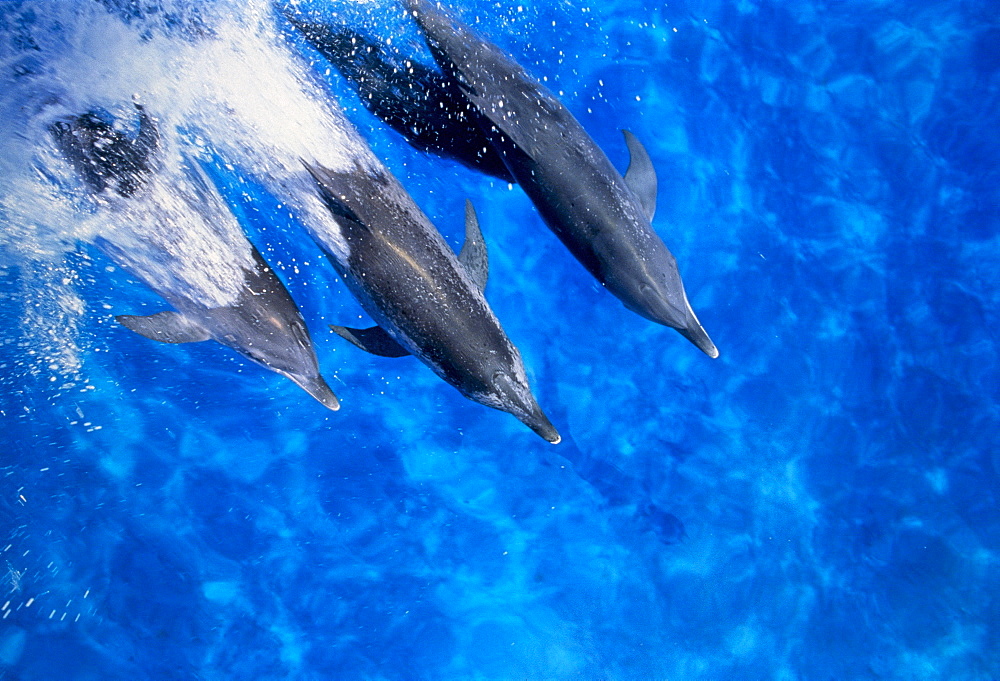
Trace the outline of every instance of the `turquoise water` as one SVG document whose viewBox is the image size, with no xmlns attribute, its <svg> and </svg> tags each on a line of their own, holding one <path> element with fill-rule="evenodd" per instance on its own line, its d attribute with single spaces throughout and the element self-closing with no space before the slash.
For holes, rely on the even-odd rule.
<svg viewBox="0 0 1000 681">
<path fill-rule="evenodd" d="M 1000 476 L 997 385 L 1000 26 L 990 2 L 729 2 L 461 4 L 457 12 L 556 91 L 620 170 L 629 162 L 619 129 L 631 129 L 648 147 L 661 181 L 655 227 L 677 257 L 693 307 L 722 354 L 712 361 L 677 334 L 630 313 L 569 256 L 519 189 L 413 150 L 364 110 L 350 88 L 265 5 L 218 2 L 52 2 L 0 4 L 0 159 L 0 675 L 0 679 L 998 679 Z M 133 93 L 199 150 L 246 232 L 275 266 L 307 318 L 323 371 L 343 405 L 330 413 L 290 382 L 213 343 L 162 346 L 116 325 L 112 316 L 165 310 L 165 302 L 93 245 L 115 222 L 74 183 L 44 130 L 54 117 L 100 107 L 122 116 Z M 564 440 L 551 447 L 509 416 L 463 399 L 417 360 L 367 356 L 325 329 L 331 323 L 363 326 L 361 310 L 272 185 L 282 155 L 337 153 L 337 145 L 308 126 L 336 101 L 454 247 L 461 245 L 465 198 L 475 201 L 492 261 L 486 297 L 523 355 L 535 393 Z M 310 3 L 301 8 L 391 37 L 429 62 L 414 28 L 391 1 Z M 320 97 L 306 110 L 282 89 L 296 75 Z M 209 60 L 195 87 L 176 74 L 205 55 Z"/>
</svg>

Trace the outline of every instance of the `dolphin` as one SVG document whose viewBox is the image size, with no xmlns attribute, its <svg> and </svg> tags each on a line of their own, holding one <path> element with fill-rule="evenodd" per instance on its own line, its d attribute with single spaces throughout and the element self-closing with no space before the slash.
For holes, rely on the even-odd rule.
<svg viewBox="0 0 1000 681">
<path fill-rule="evenodd" d="M 510 341 L 483 295 L 488 275 L 488 257 L 471 202 L 466 205 L 466 240 L 458 258 L 394 177 L 380 163 L 355 160 L 351 166 L 335 171 L 316 163 L 302 162 L 314 180 L 320 197 L 339 227 L 338 243 L 324 243 L 323 235 L 314 235 L 347 285 L 377 325 L 366 329 L 330 326 L 337 334 L 369 353 L 390 358 L 413 354 L 468 399 L 511 414 L 543 438 L 555 445 L 562 437 L 542 411 L 530 389 L 520 352 Z"/>
<path fill-rule="evenodd" d="M 57 146 L 98 200 L 111 206 L 130 230 L 115 230 L 97 239 L 97 245 L 117 263 L 142 280 L 176 309 L 145 316 L 119 315 L 114 318 L 125 327 L 149 339 L 171 344 L 215 340 L 256 363 L 292 380 L 330 410 L 339 410 L 339 401 L 320 374 L 314 348 L 303 319 L 290 294 L 254 246 L 245 239 L 234 217 L 196 163 L 172 181 L 153 171 L 160 136 L 154 121 L 138 103 L 139 131 L 131 139 L 94 111 L 55 122 L 48 128 Z"/>
<path fill-rule="evenodd" d="M 360 101 L 374 115 L 402 134 L 409 143 L 418 149 L 456 160 L 467 166 L 511 183 L 515 181 L 485 135 L 470 117 L 470 105 L 456 85 L 441 73 L 395 51 L 388 51 L 377 41 L 348 27 L 305 21 L 286 10 L 286 18 L 321 55 L 339 70 L 342 75 L 357 91 Z"/>
<path fill-rule="evenodd" d="M 97 194 L 109 189 L 124 197 L 132 196 L 142 185 L 151 169 L 151 160 L 159 145 L 159 133 L 157 127 L 142 105 L 135 102 L 138 118 L 138 133 L 133 140 L 117 130 L 95 110 L 73 118 L 54 122 L 49 129 L 59 149 L 74 167 L 93 193 Z"/>
<path fill-rule="evenodd" d="M 535 204 L 546 223 L 590 273 L 631 310 L 655 322 L 672 327 L 713 359 L 720 354 L 690 307 L 675 259 L 652 227 L 657 191 L 656 175 L 647 151 L 632 133 L 623 131 L 632 160 L 623 178 L 602 151 L 565 106 L 500 49 L 480 37 L 427 0 L 401 0 L 416 21 L 437 64 L 449 76 L 475 110 L 475 120 L 514 177 Z"/>
</svg>

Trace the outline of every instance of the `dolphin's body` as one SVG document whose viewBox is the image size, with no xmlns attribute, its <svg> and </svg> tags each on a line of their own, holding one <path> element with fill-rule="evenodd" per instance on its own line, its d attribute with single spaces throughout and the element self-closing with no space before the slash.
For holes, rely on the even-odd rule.
<svg viewBox="0 0 1000 681">
<path fill-rule="evenodd" d="M 331 63 L 356 90 L 362 104 L 380 119 L 402 134 L 409 143 L 418 149 L 456 160 L 467 166 L 509 182 L 515 182 L 498 153 L 494 150 L 486 136 L 469 116 L 470 104 L 451 80 L 436 70 L 405 57 L 365 35 L 345 26 L 330 25 L 306 21 L 288 12 L 286 16 L 312 46 Z"/>
<path fill-rule="evenodd" d="M 253 361 L 292 380 L 329 409 L 339 409 L 339 402 L 319 372 L 317 359 L 304 320 L 286 288 L 256 249 L 246 239 L 222 199 L 197 167 L 192 167 L 177 180 L 168 181 L 153 169 L 159 137 L 155 123 L 139 106 L 139 131 L 133 140 L 92 112 L 54 123 L 49 129 L 57 146 L 96 197 L 114 208 L 118 219 L 130 228 L 116 229 L 98 240 L 98 245 L 120 265 L 139 278 L 177 309 L 146 316 L 119 315 L 116 320 L 131 330 L 153 340 L 175 344 L 213 339 Z"/>
<path fill-rule="evenodd" d="M 60 150 L 71 163 L 93 193 L 98 194 L 110 189 L 122 197 L 132 196 L 146 181 L 151 169 L 151 162 L 159 144 L 159 133 L 156 125 L 141 105 L 136 105 L 138 116 L 138 133 L 134 139 L 130 139 L 111 125 L 95 112 L 89 112 L 73 118 L 53 123 L 49 129 Z"/>
<path fill-rule="evenodd" d="M 633 135 L 625 133 L 632 159 L 627 173 L 623 178 L 582 126 L 557 99 L 496 46 L 484 40 L 426 0 L 402 0 L 423 32 L 436 62 L 474 108 L 472 117 L 502 158 L 509 171 L 533 201 L 546 222 L 580 262 L 628 308 L 653 321 L 673 327 L 713 359 L 719 353 L 690 307 L 675 259 L 651 226 L 656 201 L 656 176 L 647 152 Z"/>
<path fill-rule="evenodd" d="M 469 399 L 512 414 L 546 440 L 557 444 L 561 438 L 533 397 L 519 351 L 511 342 L 483 296 L 488 270 L 487 254 L 471 204 L 466 207 L 466 243 L 458 258 L 392 175 L 373 160 L 366 164 L 360 161 L 350 170 L 334 171 L 316 164 L 304 164 L 314 178 L 321 197 L 339 227 L 337 246 L 324 244 L 323 235 L 314 235 L 345 282 L 377 326 L 362 330 L 336 326 L 332 329 L 360 348 L 377 355 L 393 357 L 413 354 Z"/>
</svg>

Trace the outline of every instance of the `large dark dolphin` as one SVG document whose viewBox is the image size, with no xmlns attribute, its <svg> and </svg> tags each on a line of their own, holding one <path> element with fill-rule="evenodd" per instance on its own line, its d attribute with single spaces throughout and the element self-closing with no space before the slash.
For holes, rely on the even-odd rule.
<svg viewBox="0 0 1000 681">
<path fill-rule="evenodd" d="M 496 46 L 484 40 L 426 0 L 402 0 L 422 30 L 436 62 L 464 94 L 475 110 L 477 123 L 503 159 L 509 171 L 533 201 L 545 221 L 582 264 L 630 309 L 649 319 L 674 328 L 712 358 L 719 354 L 688 302 L 675 259 L 651 226 L 656 201 L 656 175 L 647 152 L 632 134 L 624 132 L 632 160 L 624 178 L 615 169 L 607 157 L 568 110 L 556 98 Z"/>
<path fill-rule="evenodd" d="M 177 309 L 146 316 L 118 315 L 116 320 L 131 330 L 153 340 L 170 343 L 186 343 L 213 339 L 256 363 L 291 379 L 325 406 L 336 411 L 340 403 L 319 372 L 317 360 L 304 320 L 285 287 L 257 250 L 241 234 L 234 218 L 198 167 L 189 168 L 184 182 L 164 182 L 152 171 L 159 138 L 155 123 L 138 104 L 139 132 L 131 139 L 94 112 L 55 122 L 49 128 L 57 146 L 93 193 L 114 206 L 120 220 L 129 223 L 128 235 L 113 233 L 98 239 L 98 245 L 120 265 L 134 274 Z"/>
<path fill-rule="evenodd" d="M 466 205 L 466 242 L 458 258 L 392 175 L 382 167 L 357 161 L 353 167 L 336 171 L 318 165 L 303 162 L 315 180 L 319 193 L 340 229 L 335 244 L 324 244 L 322 235 L 315 235 L 353 294 L 378 325 L 364 330 L 337 326 L 332 329 L 363 350 L 392 358 L 412 353 L 467 398 L 513 415 L 546 440 L 557 444 L 561 437 L 542 411 L 530 389 L 520 353 L 508 338 L 482 294 L 488 274 L 487 254 L 471 204 Z"/>
<path fill-rule="evenodd" d="M 315 49 L 337 68 L 358 93 L 361 103 L 376 116 L 401 133 L 416 148 L 459 161 L 467 166 L 509 182 L 515 181 L 485 135 L 469 116 L 470 105 L 456 85 L 441 73 L 382 45 L 368 36 L 345 26 L 330 25 L 306 21 L 288 11 L 286 17 Z"/>
</svg>

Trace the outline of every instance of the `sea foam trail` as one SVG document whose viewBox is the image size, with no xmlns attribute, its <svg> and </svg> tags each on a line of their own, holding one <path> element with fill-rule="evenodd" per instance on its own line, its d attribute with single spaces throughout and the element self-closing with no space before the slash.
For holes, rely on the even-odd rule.
<svg viewBox="0 0 1000 681">
<path fill-rule="evenodd" d="M 29 101 L 17 113 L 24 135 L 5 135 L 2 144 L 10 173 L 26 182 L 45 182 L 24 163 L 29 160 L 44 167 L 56 166 L 45 128 L 53 119 L 101 106 L 117 114 L 136 94 L 164 129 L 173 125 L 184 133 L 187 142 L 202 151 L 211 150 L 297 204 L 307 218 L 318 202 L 304 199 L 316 195 L 298 159 L 316 160 L 335 170 L 375 162 L 369 151 L 323 90 L 314 82 L 306 64 L 293 55 L 276 28 L 276 17 L 266 3 L 230 3 L 214 10 L 220 15 L 195 38 L 183 32 L 162 33 L 124 22 L 98 7 L 85 6 L 63 21 L 62 35 L 45 37 L 55 45 L 43 47 L 30 76 L 11 81 L 2 111 L 6 114 L 20 102 Z M 38 218 L 52 210 L 47 200 L 38 212 Z M 50 200 L 51 191 L 40 190 Z M 5 200 L 12 194 L 4 187 Z"/>
<path fill-rule="evenodd" d="M 98 4 L 52 3 L 28 17 L 20 17 L 30 49 L 1 48 L 0 63 L 5 65 L 0 86 L 0 115 L 7 123 L 0 134 L 0 218 L 6 226 L 0 233 L 0 265 L 44 260 L 42 279 L 24 283 L 26 288 L 63 288 L 61 304 L 56 298 L 43 302 L 50 314 L 34 314 L 33 325 L 42 317 L 62 318 L 57 327 L 72 330 L 65 317 L 84 312 L 71 277 L 65 276 L 65 256 L 81 243 L 110 243 L 121 265 L 150 272 L 160 263 L 159 277 L 196 277 L 213 268 L 229 271 L 237 263 L 206 260 L 210 255 L 171 262 L 180 251 L 224 252 L 202 246 L 219 237 L 235 251 L 242 240 L 237 223 L 214 208 L 201 218 L 189 219 L 192 190 L 190 157 L 208 158 L 213 155 L 251 177 L 290 208 L 311 231 L 324 233 L 326 244 L 336 251 L 342 242 L 299 159 L 317 161 L 332 169 L 379 164 L 312 75 L 307 64 L 293 54 L 279 30 L 277 17 L 267 2 L 232 2 L 195 10 L 177 2 L 146 18 L 125 19 Z M 156 120 L 162 136 L 156 180 L 142 198 L 129 202 L 90 198 L 70 165 L 58 155 L 47 129 L 54 120 L 104 108 L 127 130 L 134 118 L 132 98 L 137 97 Z M 186 233 L 171 243 L 143 244 L 143 235 L 156 220 L 177 224 Z M 230 293 L 215 285 L 219 302 Z"/>
</svg>

